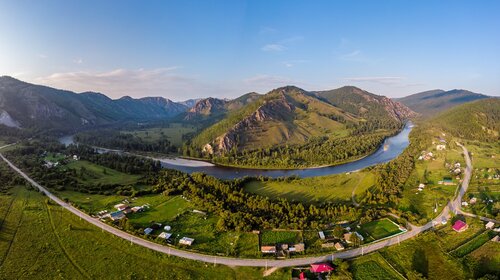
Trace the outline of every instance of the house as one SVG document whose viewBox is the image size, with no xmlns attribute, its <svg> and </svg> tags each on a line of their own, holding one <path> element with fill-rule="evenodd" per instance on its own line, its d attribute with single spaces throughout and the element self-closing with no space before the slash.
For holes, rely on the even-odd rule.
<svg viewBox="0 0 500 280">
<path fill-rule="evenodd" d="M 328 242 L 321 244 L 321 247 L 324 248 L 330 248 L 335 247 L 335 243 L 333 242 Z"/>
<path fill-rule="evenodd" d="M 289 252 L 303 252 L 305 250 L 305 246 L 304 243 L 296 243 L 298 244 L 293 244 L 289 246 Z"/>
<path fill-rule="evenodd" d="M 495 224 L 496 223 L 494 223 L 490 221 L 491 222 L 488 222 L 485 226 L 486 229 L 493 229 L 493 228 Z"/>
<path fill-rule="evenodd" d="M 172 236 L 172 234 L 167 232 L 163 232 L 157 237 L 160 238 L 167 240 Z"/>
<path fill-rule="evenodd" d="M 354 232 L 354 234 L 360 239 L 358 240 L 364 241 L 364 237 L 360 234 L 358 232 Z"/>
<path fill-rule="evenodd" d="M 455 185 L 455 184 L 451 178 L 443 178 L 443 180 L 438 182 L 438 184 L 443 185 Z"/>
<path fill-rule="evenodd" d="M 477 200 L 477 199 L 478 198 L 474 197 L 470 199 L 469 204 L 474 205 L 472 204 L 476 204 Z"/>
<path fill-rule="evenodd" d="M 418 187 L 418 191 L 422 191 L 425 187 L 425 184 L 420 183 Z"/>
<path fill-rule="evenodd" d="M 135 213 L 140 212 L 144 211 L 143 210 L 143 207 L 137 206 L 135 206 L 131 208 L 131 211 Z"/>
<path fill-rule="evenodd" d="M 126 217 L 125 214 L 121 211 L 117 211 L 110 213 L 109 216 L 112 221 L 120 220 Z"/>
<path fill-rule="evenodd" d="M 317 264 L 311 264 L 311 266 L 310 271 L 314 273 L 324 273 L 329 272 L 334 270 L 334 269 L 330 264 L 326 263 L 319 263 Z"/>
<path fill-rule="evenodd" d="M 261 246 L 261 252 L 264 253 L 274 253 L 272 254 L 276 253 L 276 246 Z"/>
<path fill-rule="evenodd" d="M 500 237 L 497 235 L 490 240 L 493 242 L 500 242 Z"/>
<path fill-rule="evenodd" d="M 147 235 L 151 234 L 154 230 L 151 228 L 147 228 L 145 229 L 144 230 L 144 234 Z"/>
<path fill-rule="evenodd" d="M 127 204 L 126 204 L 120 203 L 122 204 L 118 204 L 113 207 L 119 211 L 122 211 L 129 207 Z"/>
<path fill-rule="evenodd" d="M 442 226 L 443 225 L 447 224 L 447 220 L 444 216 L 441 221 Z"/>
<path fill-rule="evenodd" d="M 456 168 L 460 168 L 461 166 L 462 165 L 458 162 L 454 164 L 455 169 Z"/>
<path fill-rule="evenodd" d="M 194 213 L 203 215 L 207 215 L 207 213 L 203 211 L 197 210 L 196 209 L 192 211 Z"/>
<path fill-rule="evenodd" d="M 169 231 L 171 230 L 171 226 L 167 225 L 164 227 L 164 230 Z"/>
<path fill-rule="evenodd" d="M 319 238 L 323 240 L 325 239 L 325 235 L 323 231 L 319 231 L 318 234 L 319 234 Z"/>
<path fill-rule="evenodd" d="M 452 227 L 452 229 L 456 231 L 457 232 L 461 232 L 465 231 L 468 227 L 468 225 L 464 222 L 460 220 L 457 220 Z"/>
<path fill-rule="evenodd" d="M 339 242 L 337 242 L 336 244 L 335 242 L 335 247 L 337 251 L 340 251 L 345 249 L 343 245 Z"/>
<path fill-rule="evenodd" d="M 352 234 L 350 231 L 349 233 L 345 233 L 343 236 L 344 240 L 348 243 L 350 243 L 348 244 L 352 243 L 351 239 L 350 241 Z"/>
<path fill-rule="evenodd" d="M 456 174 L 460 174 L 462 172 L 461 169 L 462 168 L 456 168 L 452 171 Z"/>
<path fill-rule="evenodd" d="M 446 149 L 446 145 L 440 144 L 436 146 L 436 150 L 441 151 Z"/>
<path fill-rule="evenodd" d="M 129 207 L 126 208 L 122 210 L 124 211 L 121 211 L 125 214 L 129 214 L 133 212 L 131 208 Z"/>
<path fill-rule="evenodd" d="M 73 157 L 73 160 L 78 161 L 79 159 L 80 158 L 76 155 L 73 155 L 72 159 Z"/>
<path fill-rule="evenodd" d="M 184 245 L 191 246 L 194 241 L 194 239 L 186 237 L 184 237 L 179 240 L 179 244 Z"/>
</svg>

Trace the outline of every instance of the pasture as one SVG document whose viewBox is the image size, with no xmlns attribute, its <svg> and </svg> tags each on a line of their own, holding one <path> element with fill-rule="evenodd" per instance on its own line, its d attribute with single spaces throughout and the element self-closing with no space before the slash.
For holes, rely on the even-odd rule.
<svg viewBox="0 0 500 280">
<path fill-rule="evenodd" d="M 397 234 L 402 232 L 398 225 L 386 218 L 378 220 L 372 221 L 361 225 L 360 232 L 365 238 L 365 243 L 377 240 Z"/>
<path fill-rule="evenodd" d="M 261 237 L 261 244 L 264 245 L 285 244 L 290 244 L 302 242 L 302 236 L 301 232 L 297 231 L 283 231 L 279 230 L 281 231 L 266 231 L 262 232 Z"/>
<path fill-rule="evenodd" d="M 161 127 L 151 128 L 136 130 L 126 131 L 122 131 L 122 133 L 132 134 L 140 138 L 146 142 L 156 142 L 165 136 L 171 143 L 177 147 L 182 147 L 183 142 L 183 135 L 197 131 L 197 126 L 176 123 L 168 124 L 168 127 Z"/>
<path fill-rule="evenodd" d="M 77 161 L 72 161 L 65 166 L 65 168 L 72 169 L 76 171 L 78 180 L 83 183 L 96 184 L 111 184 L 128 185 L 132 185 L 137 183 L 141 176 L 128 174 L 109 168 L 102 166 L 83 160 Z"/>
<path fill-rule="evenodd" d="M 308 178 L 296 179 L 289 181 L 272 180 L 263 182 L 259 181 L 251 181 L 245 185 L 245 191 L 256 194 L 272 198 L 285 198 L 292 201 L 297 201 L 310 204 L 318 204 L 328 202 L 350 203 L 353 190 L 355 190 L 355 195 L 360 196 L 369 188 L 375 184 L 375 176 L 373 172 L 367 170 L 352 173 Z"/>
<path fill-rule="evenodd" d="M 208 265 L 199 262 L 182 259 L 155 252 L 139 246 L 133 245 L 126 241 L 115 237 L 81 220 L 76 216 L 47 201 L 46 197 L 37 192 L 21 187 L 16 187 L 11 195 L 0 195 L 0 215 L 1 219 L 0 242 L 0 279 L 80 279 L 84 278 L 97 279 L 109 279 L 111 274 L 114 278 L 139 279 L 261 279 L 264 268 L 242 268 Z M 290 274 L 289 269 L 281 269 L 271 275 L 268 279 L 288 279 Z"/>
</svg>

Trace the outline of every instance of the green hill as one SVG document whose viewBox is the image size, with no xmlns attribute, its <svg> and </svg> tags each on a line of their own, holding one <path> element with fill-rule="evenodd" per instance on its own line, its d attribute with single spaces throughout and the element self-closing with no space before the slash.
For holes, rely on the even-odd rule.
<svg viewBox="0 0 500 280">
<path fill-rule="evenodd" d="M 492 142 L 496 142 L 500 141 L 500 98 L 489 98 L 465 104 L 455 107 L 436 116 L 431 122 L 432 124 L 453 135 L 464 139 L 485 141 Z"/>
<path fill-rule="evenodd" d="M 488 96 L 472 92 L 471 91 L 455 89 L 455 90 L 446 91 L 442 90 L 432 90 L 411 95 L 403 98 L 394 99 L 404 104 L 414 111 L 426 116 L 430 116 L 436 114 L 445 110 L 464 103 L 471 102 L 476 100 L 488 98 Z"/>
<path fill-rule="evenodd" d="M 203 155 L 211 157 L 227 156 L 229 153 L 238 154 L 284 146 L 305 147 L 317 146 L 316 142 L 319 138 L 330 140 L 345 138 L 363 134 L 386 133 L 390 134 L 399 128 L 404 120 L 414 114 L 408 108 L 387 98 L 368 93 L 359 89 L 351 87 L 339 91 L 319 92 L 309 92 L 293 86 L 288 86 L 273 90 L 242 107 L 228 112 L 222 120 L 207 128 L 194 138 L 185 150 L 185 154 L 191 156 L 199 156 Z M 340 99 L 344 102 L 335 102 Z"/>
</svg>

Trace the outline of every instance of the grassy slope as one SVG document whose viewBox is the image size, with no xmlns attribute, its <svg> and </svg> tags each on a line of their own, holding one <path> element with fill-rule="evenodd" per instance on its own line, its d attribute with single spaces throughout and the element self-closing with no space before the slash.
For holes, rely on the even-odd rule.
<svg viewBox="0 0 500 280">
<path fill-rule="evenodd" d="M 334 202 L 349 202 L 351 199 L 351 195 L 354 188 L 356 187 L 355 194 L 359 196 L 370 187 L 374 185 L 375 175 L 370 171 L 361 171 L 348 174 L 331 175 L 329 176 L 298 179 L 288 182 L 275 180 L 262 182 L 258 181 L 249 182 L 244 189 L 248 192 L 258 194 L 272 198 L 276 198 L 280 197 L 292 200 L 308 203 L 323 203 L 327 201 Z"/>
<path fill-rule="evenodd" d="M 263 269 L 245 268 L 232 268 L 221 266 L 206 265 L 202 263 L 171 257 L 137 246 L 132 246 L 127 242 L 107 234 L 72 215 L 57 206 L 46 204 L 46 198 L 38 193 L 18 187 L 11 196 L 0 195 L 0 215 L 5 222 L 2 226 L 0 244 L 0 278 L 9 279 L 52 279 L 56 278 L 75 279 L 87 278 L 98 279 L 138 278 L 184 279 L 261 279 Z M 289 270 L 278 270 L 269 279 L 289 279 Z"/>
<path fill-rule="evenodd" d="M 424 116 L 430 116 L 466 102 L 471 102 L 480 99 L 488 98 L 487 96 L 463 90 L 454 90 L 446 92 L 441 90 L 434 90 L 415 94 L 402 98 L 396 99 L 416 112 L 420 113 Z"/>
<path fill-rule="evenodd" d="M 81 160 L 82 161 L 73 161 L 65 166 L 70 169 L 75 169 L 78 173 L 82 167 L 87 171 L 83 179 L 78 178 L 82 183 L 105 184 L 116 184 L 127 185 L 136 183 L 140 177 L 139 175 L 132 175 L 120 172 L 109 168 L 94 164 L 90 162 Z"/>
<path fill-rule="evenodd" d="M 285 137 L 287 144 L 303 143 L 311 137 L 327 135 L 325 136 L 337 137 L 346 136 L 347 132 L 345 125 L 324 116 L 324 114 L 342 116 L 351 121 L 358 121 L 352 115 L 346 114 L 337 108 L 316 98 L 307 95 L 297 89 L 290 89 L 286 95 L 287 101 L 295 106 L 294 117 L 285 121 L 267 121 L 262 123 L 241 133 L 242 144 L 241 148 L 246 149 L 252 149 L 262 147 L 267 147 L 279 144 L 283 144 Z M 274 91 L 249 104 L 244 107 L 229 114 L 226 118 L 205 130 L 193 140 L 193 144 L 198 147 L 210 142 L 227 131 L 244 118 L 250 115 L 267 100 L 271 100 L 279 97 L 278 92 Z"/>
<path fill-rule="evenodd" d="M 168 137 L 167 138 L 170 142 L 177 147 L 182 147 L 183 142 L 182 138 L 184 134 L 191 133 L 196 131 L 196 127 L 192 125 L 169 124 L 171 125 L 168 127 L 163 127 L 143 129 L 138 130 L 126 131 L 121 131 L 124 133 L 129 133 L 141 138 L 143 140 L 148 143 L 159 141 L 162 136 Z"/>
</svg>

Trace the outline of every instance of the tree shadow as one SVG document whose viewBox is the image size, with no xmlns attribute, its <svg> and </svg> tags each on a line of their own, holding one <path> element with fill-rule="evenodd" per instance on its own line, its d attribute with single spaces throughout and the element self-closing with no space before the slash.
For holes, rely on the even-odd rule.
<svg viewBox="0 0 500 280">
<path fill-rule="evenodd" d="M 421 248 L 419 248 L 414 252 L 413 256 L 412 265 L 413 269 L 421 274 L 425 277 L 428 277 L 429 263 L 425 250 Z"/>
</svg>

